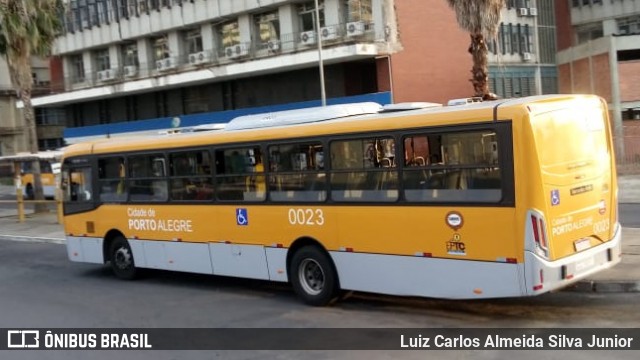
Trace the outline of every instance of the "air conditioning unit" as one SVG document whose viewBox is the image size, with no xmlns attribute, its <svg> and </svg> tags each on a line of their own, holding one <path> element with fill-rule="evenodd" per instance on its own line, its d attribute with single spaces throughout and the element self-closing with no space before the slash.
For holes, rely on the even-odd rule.
<svg viewBox="0 0 640 360">
<path fill-rule="evenodd" d="M 328 26 L 330 27 L 325 27 L 321 28 L 321 35 L 323 40 L 332 40 L 337 39 L 338 35 L 336 27 L 332 26 Z"/>
<path fill-rule="evenodd" d="M 238 44 L 236 45 L 230 46 L 225 48 L 225 56 L 230 59 L 233 59 L 242 57 L 248 55 L 248 48 L 246 45 L 242 44 Z"/>
<path fill-rule="evenodd" d="M 156 63 L 156 70 L 159 71 L 167 71 L 175 68 L 177 65 L 174 59 L 172 58 L 164 58 L 166 59 L 157 60 Z"/>
<path fill-rule="evenodd" d="M 528 16 L 528 8 L 520 8 L 516 9 L 518 10 L 518 15 L 521 16 Z"/>
<path fill-rule="evenodd" d="M 305 45 L 312 45 L 316 43 L 316 35 L 315 31 L 305 31 L 307 32 L 302 32 L 300 35 L 301 43 Z"/>
<path fill-rule="evenodd" d="M 532 54 L 529 52 L 524 52 L 522 55 L 523 61 L 527 62 L 532 60 Z"/>
<path fill-rule="evenodd" d="M 537 8 L 533 7 L 528 9 L 529 15 L 530 16 L 534 17 L 538 15 Z"/>
<path fill-rule="evenodd" d="M 347 23 L 346 28 L 346 30 L 347 36 L 354 37 L 363 35 L 365 31 L 365 26 L 364 22 L 360 21 L 356 21 L 358 22 L 351 22 Z"/>
<path fill-rule="evenodd" d="M 132 77 L 136 76 L 138 71 L 137 66 L 134 65 L 124 66 L 124 76 L 127 77 Z"/>
<path fill-rule="evenodd" d="M 189 64 L 193 65 L 197 65 L 210 62 L 211 59 L 209 53 L 204 51 L 203 51 L 195 53 L 189 54 L 188 58 L 189 60 Z"/>
<path fill-rule="evenodd" d="M 279 50 L 280 48 L 280 42 L 276 40 L 272 40 L 267 43 L 267 49 L 274 52 Z"/>
<path fill-rule="evenodd" d="M 97 73 L 98 81 L 103 82 L 114 80 L 116 77 L 116 71 L 113 69 L 106 69 L 108 70 L 98 71 Z"/>
</svg>

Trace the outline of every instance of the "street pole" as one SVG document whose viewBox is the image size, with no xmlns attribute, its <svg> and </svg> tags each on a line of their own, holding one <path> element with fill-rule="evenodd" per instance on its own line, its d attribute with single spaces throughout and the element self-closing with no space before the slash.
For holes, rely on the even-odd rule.
<svg viewBox="0 0 640 360">
<path fill-rule="evenodd" d="M 323 61 L 322 48 L 322 40 L 320 22 L 320 16 L 319 5 L 318 0 L 315 0 L 315 17 L 316 35 L 318 52 L 319 62 L 319 67 L 321 99 L 322 105 L 323 107 L 326 106 L 326 100 L 325 81 Z"/>
</svg>

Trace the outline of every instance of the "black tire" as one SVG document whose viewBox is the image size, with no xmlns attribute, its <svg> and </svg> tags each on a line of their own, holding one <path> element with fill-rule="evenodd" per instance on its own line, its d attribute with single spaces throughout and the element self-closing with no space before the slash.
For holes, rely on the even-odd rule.
<svg viewBox="0 0 640 360">
<path fill-rule="evenodd" d="M 25 198 L 28 200 L 33 200 L 35 199 L 35 195 L 33 187 L 31 184 L 27 184 L 25 190 Z"/>
<path fill-rule="evenodd" d="M 328 254 L 315 246 L 306 246 L 294 252 L 290 265 L 289 273 L 292 286 L 296 294 L 307 304 L 315 306 L 323 306 L 327 305 L 335 299 L 339 293 L 339 284 L 337 274 L 334 266 Z"/>
<path fill-rule="evenodd" d="M 110 264 L 113 272 L 116 277 L 125 280 L 131 280 L 135 278 L 138 272 L 134 261 L 133 254 L 127 240 L 119 235 L 113 241 L 110 248 Z"/>
</svg>

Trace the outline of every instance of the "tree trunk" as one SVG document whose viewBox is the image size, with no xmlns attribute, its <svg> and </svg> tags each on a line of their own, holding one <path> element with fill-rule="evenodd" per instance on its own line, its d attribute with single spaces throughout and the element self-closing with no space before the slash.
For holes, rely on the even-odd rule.
<svg viewBox="0 0 640 360">
<path fill-rule="evenodd" d="M 37 133 L 36 129 L 34 111 L 31 100 L 31 85 L 23 87 L 20 93 L 20 97 L 23 102 L 23 113 L 28 133 L 28 137 L 29 149 L 31 153 L 35 154 L 39 153 Z M 34 182 L 33 187 L 35 200 L 44 200 L 44 194 L 39 160 L 37 160 L 32 163 L 32 170 Z M 39 213 L 48 211 L 46 204 L 36 203 L 34 207 L 34 212 Z"/>
<path fill-rule="evenodd" d="M 473 85 L 476 97 L 480 97 L 484 100 L 496 100 L 496 95 L 490 92 L 488 84 L 488 49 L 484 37 L 481 33 L 470 33 L 471 43 L 468 50 L 471 55 L 473 60 L 472 75 L 471 81 Z"/>
</svg>

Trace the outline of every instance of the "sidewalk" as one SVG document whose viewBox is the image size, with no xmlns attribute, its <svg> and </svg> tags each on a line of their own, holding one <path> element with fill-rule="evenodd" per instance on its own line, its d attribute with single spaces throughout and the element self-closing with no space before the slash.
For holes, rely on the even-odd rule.
<svg viewBox="0 0 640 360">
<path fill-rule="evenodd" d="M 622 262 L 615 267 L 591 276 L 568 289 L 572 291 L 605 293 L 610 292 L 640 292 L 640 228 L 622 228 Z M 61 225 L 57 223 L 56 213 L 52 211 L 44 214 L 28 214 L 25 222 L 19 224 L 16 210 L 11 209 L 7 210 L 0 209 L 0 240 L 49 242 L 61 244 L 65 243 L 64 231 Z M 640 203 L 640 175 L 634 176 L 620 176 L 619 181 L 619 203 Z M 0 193 L 7 190 L 4 186 L 0 186 Z"/>
</svg>

